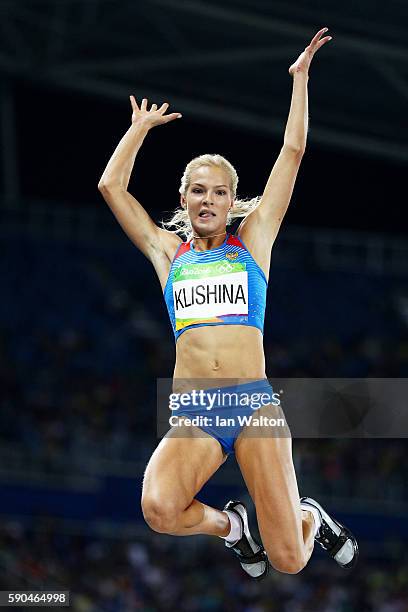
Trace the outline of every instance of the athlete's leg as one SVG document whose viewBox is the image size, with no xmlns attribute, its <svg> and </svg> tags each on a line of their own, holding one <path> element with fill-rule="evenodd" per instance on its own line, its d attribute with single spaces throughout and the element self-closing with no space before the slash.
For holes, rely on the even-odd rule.
<svg viewBox="0 0 408 612">
<path fill-rule="evenodd" d="M 203 534 L 225 536 L 230 532 L 230 523 L 226 513 L 206 505 L 193 498 L 226 459 L 219 441 L 195 427 L 184 428 L 185 437 L 174 436 L 170 433 L 162 440 L 152 455 L 145 472 L 142 495 L 142 508 L 145 520 L 153 530 L 174 535 L 184 535 Z"/>
<path fill-rule="evenodd" d="M 263 428 L 258 430 L 248 425 L 235 442 L 235 454 L 243 476 L 255 505 L 259 528 L 263 544 L 271 564 L 276 570 L 287 573 L 297 573 L 306 565 L 312 553 L 314 545 L 314 519 L 310 512 L 301 510 L 299 495 L 292 457 L 291 439 L 289 429 L 273 438 L 271 429 Z M 276 408 L 267 406 L 262 409 L 256 414 L 277 417 Z"/>
</svg>

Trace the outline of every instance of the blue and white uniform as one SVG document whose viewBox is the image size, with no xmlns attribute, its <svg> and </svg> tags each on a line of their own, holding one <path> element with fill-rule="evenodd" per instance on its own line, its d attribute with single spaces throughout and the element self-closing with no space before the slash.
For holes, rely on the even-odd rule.
<svg viewBox="0 0 408 612">
<path fill-rule="evenodd" d="M 267 281 L 264 273 L 238 236 L 227 234 L 225 241 L 218 247 L 204 251 L 196 251 L 191 240 L 180 245 L 173 260 L 164 292 L 164 296 L 175 336 L 176 341 L 183 332 L 190 328 L 208 325 L 222 325 L 233 324 L 254 326 L 263 331 L 266 301 Z"/>
<path fill-rule="evenodd" d="M 263 271 L 255 261 L 239 236 L 228 234 L 221 245 L 213 249 L 202 251 L 195 251 L 192 239 L 180 245 L 173 260 L 164 292 L 164 296 L 176 341 L 188 329 L 205 326 L 224 325 L 243 325 L 256 327 L 263 332 L 266 302 L 267 280 Z M 242 417 L 254 415 L 254 407 L 250 404 L 244 404 L 253 395 L 271 399 L 262 404 L 272 403 L 273 390 L 266 378 L 256 381 L 219 389 L 224 397 L 233 394 L 236 401 L 234 405 L 216 404 L 209 410 L 208 405 L 197 406 L 192 397 L 190 404 L 177 411 L 178 416 L 184 415 L 188 417 L 207 416 L 206 424 L 199 427 L 217 439 L 226 453 L 234 453 L 234 443 L 242 428 Z M 206 393 L 215 393 L 217 389 L 206 389 Z M 229 422 L 228 426 L 220 426 L 221 423 Z"/>
</svg>

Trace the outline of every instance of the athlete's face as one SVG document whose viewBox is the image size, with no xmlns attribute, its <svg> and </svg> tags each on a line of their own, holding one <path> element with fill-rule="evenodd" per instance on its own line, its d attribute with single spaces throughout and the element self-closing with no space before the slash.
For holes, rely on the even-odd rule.
<svg viewBox="0 0 408 612">
<path fill-rule="evenodd" d="M 185 196 L 181 196 L 181 205 L 187 209 L 194 232 L 201 236 L 211 235 L 225 231 L 226 226 L 227 214 L 233 203 L 229 175 L 225 170 L 215 166 L 202 166 L 192 172 L 191 177 L 191 182 L 188 188 Z"/>
</svg>

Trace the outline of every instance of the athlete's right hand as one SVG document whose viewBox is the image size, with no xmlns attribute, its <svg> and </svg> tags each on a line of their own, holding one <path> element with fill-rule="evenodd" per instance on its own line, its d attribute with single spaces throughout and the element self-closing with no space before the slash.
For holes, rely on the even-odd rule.
<svg viewBox="0 0 408 612">
<path fill-rule="evenodd" d="M 148 128 L 167 123 L 182 116 L 180 113 L 172 113 L 167 115 L 163 114 L 168 110 L 169 106 L 167 102 L 162 104 L 159 109 L 156 104 L 152 104 L 151 109 L 147 110 L 148 100 L 144 98 L 139 108 L 134 96 L 130 94 L 130 100 L 132 108 L 132 124 L 135 123 L 141 124 Z"/>
</svg>

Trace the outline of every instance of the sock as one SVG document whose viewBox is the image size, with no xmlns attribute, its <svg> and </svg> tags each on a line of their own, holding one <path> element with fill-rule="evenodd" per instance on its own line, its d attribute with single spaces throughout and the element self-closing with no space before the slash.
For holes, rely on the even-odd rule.
<svg viewBox="0 0 408 612">
<path fill-rule="evenodd" d="M 237 515 L 233 512 L 226 510 L 222 512 L 226 513 L 229 519 L 231 527 L 229 532 L 227 536 L 219 536 L 224 539 L 229 543 L 235 543 L 242 538 L 242 528 L 241 521 Z"/>
<path fill-rule="evenodd" d="M 320 515 L 317 509 L 307 504 L 305 504 L 301 503 L 301 509 L 309 512 L 313 515 L 314 521 L 314 536 L 315 538 L 321 526 L 321 520 Z"/>
</svg>

